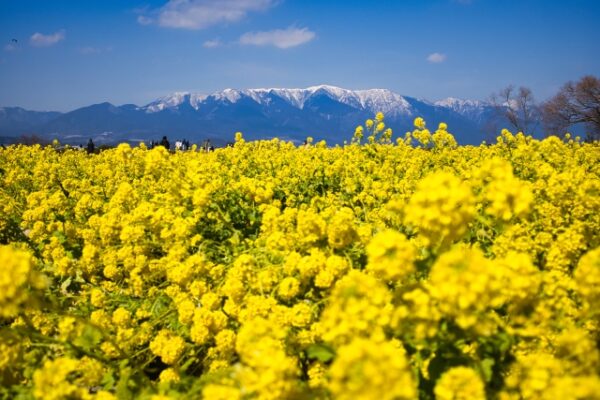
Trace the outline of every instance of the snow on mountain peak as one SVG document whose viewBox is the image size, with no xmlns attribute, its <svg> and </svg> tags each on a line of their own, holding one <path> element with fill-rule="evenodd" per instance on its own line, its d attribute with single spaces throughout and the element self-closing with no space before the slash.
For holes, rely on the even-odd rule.
<svg viewBox="0 0 600 400">
<path fill-rule="evenodd" d="M 268 89 L 258 89 L 263 90 L 267 93 L 270 93 L 276 95 L 289 103 L 293 106 L 297 108 L 302 109 L 305 101 L 307 97 L 307 92 L 305 89 L 293 88 L 295 89 L 273 88 Z"/>
<path fill-rule="evenodd" d="M 211 94 L 211 97 L 215 98 L 217 100 L 226 100 L 230 102 L 231 103 L 236 103 L 241 97 L 241 91 L 236 89 L 227 88 L 225 90 Z"/>
<path fill-rule="evenodd" d="M 290 89 L 278 88 L 249 89 L 241 92 L 255 99 L 259 103 L 264 104 L 264 99 L 266 94 L 272 94 L 278 96 L 297 108 L 302 109 L 306 101 L 313 96 L 323 93 L 329 97 L 344 104 L 357 108 L 367 110 L 374 113 L 381 111 L 385 113 L 398 114 L 411 114 L 411 107 L 407 100 L 401 96 L 387 89 L 351 90 L 329 85 L 322 84 L 305 88 L 294 88 Z"/>
<path fill-rule="evenodd" d="M 433 103 L 438 106 L 450 108 L 455 109 L 462 109 L 467 107 L 476 108 L 483 106 L 484 104 L 483 102 L 475 100 L 467 100 L 451 97 Z"/>
<path fill-rule="evenodd" d="M 386 114 L 403 114 L 408 115 L 412 114 L 412 107 L 406 99 L 400 95 L 386 89 L 370 89 L 366 90 L 361 90 L 354 92 L 358 97 L 363 108 L 370 110 L 375 113 L 380 111 Z"/>
<path fill-rule="evenodd" d="M 452 97 L 448 97 L 448 98 L 435 102 L 434 105 L 441 107 L 447 108 L 467 118 L 476 120 L 480 120 L 490 106 L 490 104 L 482 101 L 472 100 L 466 100 Z"/>
<path fill-rule="evenodd" d="M 342 97 L 352 92 L 350 90 L 334 86 L 322 84 L 323 85 L 312 86 L 305 89 L 304 90 L 313 94 L 316 92 L 320 91 L 324 91 L 336 97 Z"/>
<path fill-rule="evenodd" d="M 181 92 L 175 92 L 169 95 L 160 98 L 143 107 L 147 113 L 159 112 L 171 108 L 175 108 L 186 102 L 190 104 L 193 108 L 197 110 L 200 104 L 207 96 L 202 94 L 192 93 L 183 91 Z"/>
<path fill-rule="evenodd" d="M 143 107 L 147 113 L 159 112 L 167 109 L 179 107 L 182 103 L 189 103 L 194 109 L 198 110 L 204 100 L 209 97 L 215 100 L 235 103 L 244 97 L 249 98 L 261 105 L 269 105 L 275 95 L 289 104 L 299 109 L 303 109 L 307 100 L 318 95 L 325 95 L 341 103 L 358 109 L 367 111 L 373 114 L 380 111 L 387 115 L 394 116 L 404 115 L 409 116 L 413 115 L 415 111 L 413 105 L 404 97 L 387 89 L 351 90 L 330 85 L 322 84 L 303 88 L 268 88 L 246 89 L 234 89 L 230 88 L 207 95 L 198 94 L 187 92 L 176 92 L 161 98 Z M 450 97 L 433 103 L 427 102 L 427 104 L 448 108 L 462 114 L 476 112 L 487 105 L 483 102 Z"/>
</svg>

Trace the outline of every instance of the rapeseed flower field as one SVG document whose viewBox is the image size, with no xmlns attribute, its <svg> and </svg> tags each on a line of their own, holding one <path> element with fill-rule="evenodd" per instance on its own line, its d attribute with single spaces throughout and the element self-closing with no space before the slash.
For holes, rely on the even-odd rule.
<svg viewBox="0 0 600 400">
<path fill-rule="evenodd" d="M 279 140 L 246 142 L 239 133 L 234 146 L 210 152 L 177 152 L 126 145 L 91 155 L 72 150 L 58 152 L 51 146 L 11 146 L 0 151 L 0 398 L 23 399 L 381 399 L 600 399 L 600 145 L 566 137 L 538 140 L 504 130 L 493 145 L 459 146 L 444 123 L 431 133 L 418 117 L 413 132 L 395 140 L 380 114 L 359 127 L 347 145 L 334 147 L 308 139 L 303 147 Z"/>
</svg>

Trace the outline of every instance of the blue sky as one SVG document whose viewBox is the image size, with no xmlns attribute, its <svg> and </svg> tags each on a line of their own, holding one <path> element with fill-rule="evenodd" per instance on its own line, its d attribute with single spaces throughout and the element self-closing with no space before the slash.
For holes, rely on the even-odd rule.
<svg viewBox="0 0 600 400">
<path fill-rule="evenodd" d="M 600 75 L 600 0 L 553 1 L 549 0 L 442 0 L 336 1 L 320 0 L 151 0 L 147 1 L 87 0 L 0 0 L 0 106 L 21 106 L 29 109 L 65 111 L 99 102 L 145 104 L 158 97 L 176 91 L 208 93 L 226 88 L 285 87 L 304 87 L 320 84 L 330 84 L 351 89 L 388 88 L 400 94 L 434 100 L 449 97 L 481 99 L 509 84 L 529 86 L 539 101 L 551 96 L 568 80 L 576 80 L 587 74 Z"/>
</svg>

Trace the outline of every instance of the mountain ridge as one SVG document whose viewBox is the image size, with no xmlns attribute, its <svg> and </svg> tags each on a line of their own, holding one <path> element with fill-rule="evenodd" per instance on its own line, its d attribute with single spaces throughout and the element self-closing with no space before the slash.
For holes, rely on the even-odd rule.
<svg viewBox="0 0 600 400">
<path fill-rule="evenodd" d="M 379 112 L 394 111 L 398 108 L 410 108 L 410 104 L 406 100 L 407 96 L 400 95 L 388 89 L 378 88 L 370 89 L 352 90 L 329 85 L 324 84 L 301 88 L 277 88 L 235 89 L 229 88 L 209 94 L 186 92 L 175 92 L 139 108 L 152 112 L 161 111 L 170 107 L 176 107 L 189 99 L 190 103 L 204 100 L 209 97 L 219 100 L 227 100 L 231 103 L 235 103 L 243 96 L 248 96 L 260 104 L 264 104 L 266 94 L 275 94 L 297 108 L 302 109 L 305 101 L 319 92 L 324 93 L 344 104 L 361 107 L 374 113 Z M 471 104 L 487 104 L 483 102 L 469 100 L 462 100 Z M 414 99 L 434 105 L 438 104 L 415 98 Z M 460 99 L 448 98 L 456 100 Z"/>
<path fill-rule="evenodd" d="M 278 137 L 300 142 L 309 135 L 333 144 L 349 140 L 355 127 L 381 110 L 386 117 L 386 124 L 393 129 L 397 138 L 412 129 L 412 121 L 419 115 L 433 126 L 440 122 L 446 122 L 461 144 L 477 144 L 486 139 L 485 124 L 492 114 L 493 106 L 483 101 L 448 98 L 434 102 L 399 94 L 387 89 L 351 90 L 330 85 L 316 85 L 305 88 L 286 88 L 226 89 L 208 94 L 188 92 L 174 92 L 141 106 L 130 104 L 117 106 L 107 102 L 89 105 L 65 113 L 21 111 L 21 119 L 14 117 L 14 108 L 0 108 L 0 136 L 15 136 L 34 133 L 47 138 L 56 138 L 74 142 L 90 137 L 101 142 L 114 142 L 137 139 L 154 140 L 164 135 L 198 141 L 208 138 L 222 144 L 232 140 L 235 131 L 242 131 L 249 140 Z M 28 114 L 32 123 L 18 125 L 15 120 L 27 119 Z"/>
</svg>

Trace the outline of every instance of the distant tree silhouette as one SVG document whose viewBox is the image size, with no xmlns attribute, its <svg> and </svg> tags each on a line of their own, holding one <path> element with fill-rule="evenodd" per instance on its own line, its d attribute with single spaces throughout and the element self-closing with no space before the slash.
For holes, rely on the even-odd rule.
<svg viewBox="0 0 600 400">
<path fill-rule="evenodd" d="M 591 141 L 600 139 L 600 81 L 597 77 L 588 75 L 583 77 L 577 82 L 570 81 L 563 86 L 557 94 L 542 105 L 542 111 L 544 127 L 549 134 L 557 134 L 562 136 L 571 125 L 578 124 L 585 124 L 587 131 L 587 135 L 586 140 Z"/>
<path fill-rule="evenodd" d="M 170 144 L 166 136 L 163 136 L 162 141 L 161 139 L 160 145 L 164 147 L 168 150 L 170 149 Z"/>
<path fill-rule="evenodd" d="M 18 139 L 18 143 L 24 144 L 27 145 L 32 145 L 39 144 L 44 146 L 49 144 L 52 143 L 48 140 L 35 134 L 22 134 Z"/>
<path fill-rule="evenodd" d="M 541 117 L 539 108 L 536 104 L 532 91 L 528 88 L 522 86 L 517 89 L 511 84 L 497 93 L 493 93 L 490 99 L 492 104 L 496 110 L 497 116 L 505 118 L 517 132 L 522 132 L 527 135 L 534 134 L 540 122 Z"/>
<path fill-rule="evenodd" d="M 93 154 L 95 151 L 95 146 L 91 138 L 88 141 L 86 150 L 88 154 Z"/>
</svg>

